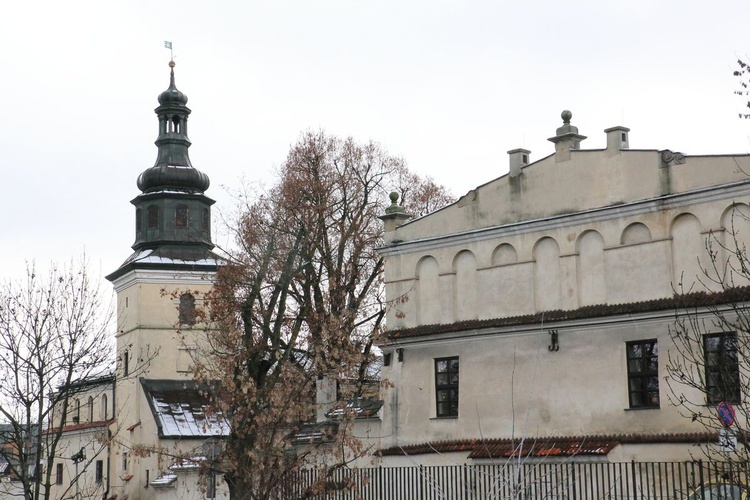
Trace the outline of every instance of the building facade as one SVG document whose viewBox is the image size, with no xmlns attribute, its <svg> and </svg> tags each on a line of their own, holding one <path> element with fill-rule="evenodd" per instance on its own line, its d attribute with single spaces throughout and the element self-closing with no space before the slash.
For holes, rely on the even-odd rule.
<svg viewBox="0 0 750 500">
<path fill-rule="evenodd" d="M 750 240 L 747 228 L 750 159 L 747 155 L 689 156 L 670 150 L 631 150 L 628 127 L 606 129 L 606 149 L 581 150 L 583 139 L 567 110 L 554 137 L 555 153 L 530 164 L 528 149 L 509 150 L 510 173 L 472 190 L 454 204 L 410 222 L 395 203 L 385 216 L 385 282 L 390 305 L 383 377 L 392 385 L 385 393 L 381 434 L 382 465 L 479 463 L 531 452 L 532 447 L 559 456 L 615 461 L 685 460 L 698 455 L 698 446 L 717 439 L 671 403 L 682 395 L 702 402 L 709 413 L 717 400 L 688 388 L 669 386 L 666 367 L 669 356 L 677 354 L 669 334 L 679 308 L 687 306 L 708 317 L 706 305 L 723 295 L 716 278 L 734 279 L 733 288 L 747 284 L 745 277 L 720 264 L 737 262 L 731 251 Z M 721 328 L 706 343 L 724 346 Z"/>
<path fill-rule="evenodd" d="M 189 156 L 187 96 L 175 86 L 174 63 L 170 62 L 170 85 L 158 98 L 159 105 L 155 110 L 158 119 L 157 158 L 154 166 L 142 172 L 136 182 L 141 193 L 130 202 L 135 206 L 135 240 L 132 253 L 119 268 L 106 277 L 114 286 L 117 296 L 116 370 L 106 380 L 88 381 L 87 389 L 75 398 L 68 413 L 59 463 L 49 465 L 55 468 L 53 499 L 71 495 L 76 491 L 84 498 L 132 499 L 212 498 L 222 494 L 222 483 L 203 473 L 200 461 L 215 447 L 215 439 L 228 433 L 228 426 L 218 417 L 205 414 L 205 390 L 192 380 L 192 355 L 202 330 L 196 311 L 211 286 L 220 261 L 212 252 L 210 229 L 212 200 L 204 194 L 210 185 L 208 176 L 192 166 Z"/>
</svg>

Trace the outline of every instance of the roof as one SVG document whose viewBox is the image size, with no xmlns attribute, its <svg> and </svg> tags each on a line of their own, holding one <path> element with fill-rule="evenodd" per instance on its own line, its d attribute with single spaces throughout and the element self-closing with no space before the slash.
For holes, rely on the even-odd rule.
<svg viewBox="0 0 750 500">
<path fill-rule="evenodd" d="M 164 244 L 156 248 L 142 249 L 136 251 L 128 257 L 118 269 L 104 278 L 113 281 L 132 270 L 137 269 L 180 270 L 188 269 L 196 271 L 202 271 L 215 272 L 224 261 L 217 255 L 204 246 L 198 244 L 192 245 L 168 245 Z"/>
<path fill-rule="evenodd" d="M 320 443 L 332 441 L 333 436 L 337 435 L 338 429 L 338 423 L 332 422 L 318 422 L 316 423 L 310 423 L 302 424 L 297 432 L 291 433 L 288 437 L 293 445 L 319 444 Z"/>
<path fill-rule="evenodd" d="M 78 431 L 97 428 L 106 428 L 116 420 L 113 419 L 98 421 L 86 422 L 69 425 L 65 425 L 62 430 L 64 432 L 69 432 Z M 59 428 L 51 427 L 44 431 L 45 434 L 50 434 L 56 432 Z"/>
<path fill-rule="evenodd" d="M 375 418 L 383 405 L 383 400 L 375 400 L 364 397 L 348 399 L 345 407 L 336 407 L 331 409 L 325 413 L 325 416 L 330 419 L 339 419 L 348 414 L 352 415 L 357 419 Z"/>
<path fill-rule="evenodd" d="M 705 443 L 715 441 L 715 434 L 703 432 L 696 433 L 621 435 L 566 436 L 533 438 L 468 439 L 434 442 L 392 447 L 380 450 L 379 455 L 384 456 L 413 455 L 455 452 L 468 452 L 469 459 L 486 459 L 520 457 L 538 457 L 607 456 L 612 449 L 621 444 Z"/>
<path fill-rule="evenodd" d="M 387 337 L 392 340 L 425 336 L 435 334 L 448 333 L 499 327 L 543 324 L 548 325 L 552 323 L 563 321 L 621 315 L 670 310 L 681 310 L 715 306 L 724 304 L 745 302 L 750 301 L 750 286 L 745 286 L 714 293 L 708 292 L 696 292 L 653 300 L 620 304 L 606 304 L 587 306 L 571 310 L 559 310 L 540 312 L 533 314 L 510 317 L 481 320 L 472 320 L 456 322 L 448 324 L 439 324 L 423 325 L 406 329 L 395 329 L 387 332 Z"/>
<path fill-rule="evenodd" d="M 164 488 L 173 486 L 177 479 L 177 475 L 173 473 L 161 475 L 156 478 L 150 482 L 151 486 L 158 488 Z"/>
<path fill-rule="evenodd" d="M 204 438 L 212 436 L 225 436 L 229 434 L 230 429 L 228 424 L 221 414 L 217 415 L 206 412 L 206 407 L 209 401 L 208 392 L 208 386 L 193 381 L 165 380 L 152 380 L 141 378 L 140 381 L 155 420 L 160 438 Z"/>
</svg>

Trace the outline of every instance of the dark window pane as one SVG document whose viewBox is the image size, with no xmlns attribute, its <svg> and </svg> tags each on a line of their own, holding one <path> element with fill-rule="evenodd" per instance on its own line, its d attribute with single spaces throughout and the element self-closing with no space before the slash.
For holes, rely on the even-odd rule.
<svg viewBox="0 0 750 500">
<path fill-rule="evenodd" d="M 738 347 L 736 334 L 732 332 L 725 332 L 716 334 L 705 335 L 703 339 L 704 350 L 705 378 L 706 384 L 705 388 L 707 403 L 714 404 L 724 401 L 735 403 L 741 402 L 739 379 Z"/>
<path fill-rule="evenodd" d="M 641 344 L 637 343 L 631 343 L 633 344 L 629 344 L 629 356 L 632 358 L 640 358 L 642 354 L 641 352 L 642 350 Z"/>
<path fill-rule="evenodd" d="M 458 416 L 458 391 L 459 369 L 459 361 L 458 357 L 435 359 L 435 372 L 437 411 L 437 417 L 453 417 Z"/>
<path fill-rule="evenodd" d="M 186 293 L 180 296 L 179 309 L 179 323 L 183 325 L 192 325 L 196 323 L 195 314 L 195 299 L 192 294 Z"/>
<path fill-rule="evenodd" d="M 629 403 L 631 408 L 646 407 L 659 407 L 658 344 L 655 339 L 631 342 L 626 343 L 628 379 L 628 386 L 630 394 Z"/>
<path fill-rule="evenodd" d="M 149 206 L 147 210 L 147 219 L 148 229 L 157 229 L 159 226 L 159 211 L 158 207 L 154 206 Z"/>
<path fill-rule="evenodd" d="M 188 226 L 188 211 L 187 207 L 183 205 L 178 205 L 175 210 L 175 227 L 179 227 L 183 228 Z"/>
</svg>

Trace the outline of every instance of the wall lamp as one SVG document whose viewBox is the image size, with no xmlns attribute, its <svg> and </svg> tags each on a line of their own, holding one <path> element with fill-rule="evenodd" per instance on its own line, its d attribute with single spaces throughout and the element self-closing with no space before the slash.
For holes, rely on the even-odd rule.
<svg viewBox="0 0 750 500">
<path fill-rule="evenodd" d="M 548 350 L 552 352 L 560 351 L 559 350 L 559 342 L 558 331 L 556 330 L 551 330 L 548 332 L 550 336 L 550 345 L 548 346 Z"/>
</svg>

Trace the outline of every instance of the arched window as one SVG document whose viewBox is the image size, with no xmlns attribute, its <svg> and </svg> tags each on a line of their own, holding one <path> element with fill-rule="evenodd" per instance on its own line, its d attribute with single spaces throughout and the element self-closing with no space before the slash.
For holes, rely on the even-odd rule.
<svg viewBox="0 0 750 500">
<path fill-rule="evenodd" d="M 175 222 L 174 220 L 175 227 L 184 228 L 188 226 L 188 210 L 187 206 L 183 205 L 178 205 L 175 209 Z"/>
<path fill-rule="evenodd" d="M 135 224 L 136 238 L 140 238 L 141 235 L 142 211 L 139 207 L 137 210 L 136 208 L 136 220 Z"/>
<path fill-rule="evenodd" d="M 193 295 L 189 293 L 185 293 L 180 296 L 179 309 L 179 324 L 184 325 L 191 325 L 195 324 L 195 299 Z"/>
<path fill-rule="evenodd" d="M 80 421 L 80 402 L 79 398 L 74 400 L 73 409 L 73 424 L 78 424 Z"/>
<path fill-rule="evenodd" d="M 210 229 L 210 220 L 209 209 L 207 208 L 203 208 L 201 214 L 201 228 L 204 234 L 206 235 L 209 233 Z"/>
<path fill-rule="evenodd" d="M 89 395 L 88 402 L 88 419 L 89 423 L 94 421 L 94 404 L 93 397 Z"/>
<path fill-rule="evenodd" d="M 159 229 L 159 209 L 156 205 L 152 205 L 147 208 L 147 219 L 148 229 Z"/>
<path fill-rule="evenodd" d="M 106 394 L 102 394 L 101 399 L 101 408 L 100 413 L 102 421 L 103 420 L 107 420 L 108 416 L 107 396 Z"/>
</svg>

